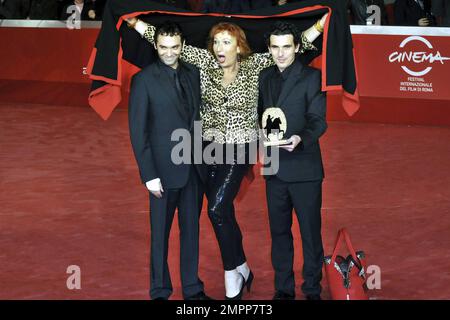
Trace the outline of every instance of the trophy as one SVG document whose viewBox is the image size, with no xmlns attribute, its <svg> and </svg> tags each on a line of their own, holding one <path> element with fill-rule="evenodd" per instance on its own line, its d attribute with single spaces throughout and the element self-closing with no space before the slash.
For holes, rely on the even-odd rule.
<svg viewBox="0 0 450 320">
<path fill-rule="evenodd" d="M 288 140 L 284 139 L 284 135 L 287 129 L 287 122 L 286 117 L 283 111 L 279 108 L 268 108 L 263 112 L 262 123 L 262 127 L 265 139 L 264 144 L 265 147 L 286 145 L 292 143 Z"/>
</svg>

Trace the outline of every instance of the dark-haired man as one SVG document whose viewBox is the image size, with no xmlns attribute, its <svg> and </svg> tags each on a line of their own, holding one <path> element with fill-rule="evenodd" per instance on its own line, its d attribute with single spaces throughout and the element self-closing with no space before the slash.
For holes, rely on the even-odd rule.
<svg viewBox="0 0 450 320">
<path fill-rule="evenodd" d="M 186 300 L 209 300 L 204 291 L 204 286 L 198 275 L 199 247 L 199 220 L 203 197 L 202 179 L 203 175 L 202 167 L 188 163 L 176 164 L 172 157 L 172 150 L 178 144 L 170 138 L 175 130 L 184 129 L 193 132 L 194 121 L 199 119 L 200 91 L 199 71 L 192 65 L 179 61 L 179 57 L 183 49 L 183 37 L 179 26 L 171 22 L 166 22 L 157 28 L 155 36 L 156 41 L 155 48 L 160 59 L 135 75 L 132 82 L 129 107 L 129 126 L 132 145 L 139 168 L 142 181 L 150 192 L 151 253 L 150 278 L 150 295 L 152 299 L 167 300 L 172 293 L 172 285 L 167 262 L 168 250 L 168 241 L 175 210 L 178 209 L 178 217 L 180 232 L 180 267 L 183 295 Z"/>
<path fill-rule="evenodd" d="M 323 251 L 321 235 L 321 212 L 323 169 L 319 140 L 326 130 L 326 96 L 321 90 L 321 72 L 302 64 L 295 58 L 300 48 L 300 34 L 292 24 L 277 22 L 267 36 L 267 44 L 276 66 L 261 71 L 259 87 L 260 95 L 259 112 L 261 116 L 267 108 L 281 108 L 287 119 L 287 128 L 285 134 L 290 144 L 279 147 L 279 164 L 277 172 L 271 172 L 266 177 L 266 193 L 272 242 L 272 262 L 275 272 L 275 294 L 273 298 L 278 300 L 295 298 L 295 282 L 293 268 L 294 249 L 292 231 L 292 212 L 294 208 L 300 225 L 304 260 L 302 290 L 308 300 L 319 300 L 321 291 L 320 281 L 322 277 Z"/>
</svg>

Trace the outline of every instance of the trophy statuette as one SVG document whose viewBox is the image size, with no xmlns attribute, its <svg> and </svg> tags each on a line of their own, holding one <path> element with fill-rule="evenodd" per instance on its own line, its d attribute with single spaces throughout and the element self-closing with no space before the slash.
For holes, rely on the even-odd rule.
<svg viewBox="0 0 450 320">
<path fill-rule="evenodd" d="M 264 135 L 264 147 L 275 146 L 280 146 L 292 143 L 290 141 L 284 138 L 287 128 L 287 122 L 286 117 L 283 111 L 279 108 L 272 108 L 274 107 L 265 109 L 262 118 L 262 127 Z"/>
</svg>

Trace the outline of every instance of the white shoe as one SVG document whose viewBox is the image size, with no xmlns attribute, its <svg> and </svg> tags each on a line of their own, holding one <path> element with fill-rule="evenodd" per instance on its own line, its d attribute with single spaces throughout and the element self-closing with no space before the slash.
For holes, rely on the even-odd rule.
<svg viewBox="0 0 450 320">
<path fill-rule="evenodd" d="M 245 280 L 242 274 L 237 271 L 237 269 L 236 269 L 229 271 L 225 271 L 225 281 L 226 299 L 234 299 L 239 298 L 238 296 L 242 294 L 242 289 L 244 285 Z"/>
<path fill-rule="evenodd" d="M 241 273 L 244 277 L 245 281 L 247 281 L 249 277 L 250 273 L 250 269 L 247 264 L 247 262 L 244 262 L 244 263 L 236 268 L 239 273 Z"/>
</svg>

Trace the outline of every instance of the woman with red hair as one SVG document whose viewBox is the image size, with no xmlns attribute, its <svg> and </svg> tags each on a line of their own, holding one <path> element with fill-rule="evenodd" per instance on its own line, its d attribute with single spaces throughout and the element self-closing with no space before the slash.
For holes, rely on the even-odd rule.
<svg viewBox="0 0 450 320">
<path fill-rule="evenodd" d="M 258 141 L 259 137 L 258 116 L 257 112 L 259 72 L 275 63 L 269 53 L 252 53 L 244 32 L 238 25 L 224 22 L 213 26 L 209 34 L 208 49 L 203 49 L 184 44 L 180 59 L 198 67 L 200 71 L 202 101 L 201 112 L 203 139 L 206 143 L 205 147 L 216 151 L 213 164 L 208 164 L 208 180 L 206 186 L 206 194 L 208 201 L 208 215 L 213 226 L 220 248 L 225 274 L 225 299 L 240 300 L 245 287 L 250 290 L 254 275 L 247 264 L 242 242 L 242 235 L 236 219 L 233 202 L 239 190 L 241 182 L 251 166 L 249 160 L 252 156 L 249 145 Z M 311 43 L 322 33 L 327 15 L 324 15 L 315 25 L 302 33 L 302 43 L 300 52 L 316 48 Z M 145 39 L 154 44 L 155 27 L 135 18 L 127 19 L 129 26 L 135 28 Z"/>
</svg>

